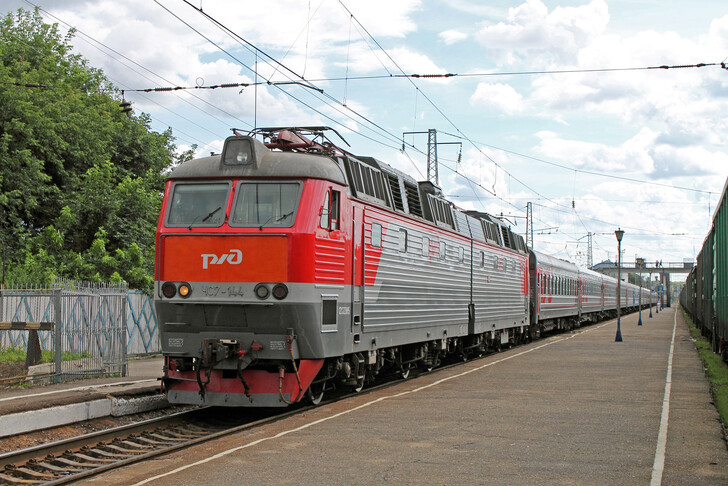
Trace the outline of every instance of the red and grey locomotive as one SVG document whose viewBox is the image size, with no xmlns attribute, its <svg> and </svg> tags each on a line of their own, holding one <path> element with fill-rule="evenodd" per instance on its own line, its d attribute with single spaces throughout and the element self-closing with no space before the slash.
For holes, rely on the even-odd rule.
<svg viewBox="0 0 728 486">
<path fill-rule="evenodd" d="M 374 158 L 355 156 L 333 145 L 320 127 L 260 130 L 263 140 L 237 134 L 225 141 L 222 153 L 182 163 L 168 177 L 157 232 L 155 299 L 165 363 L 163 383 L 169 402 L 233 406 L 285 406 L 307 397 L 316 403 L 327 389 L 346 386 L 358 391 L 378 374 L 388 370 L 406 376 L 412 367 L 433 368 L 448 354 L 468 356 L 532 337 L 549 327 L 563 327 L 563 318 L 574 324 L 609 311 L 604 294 L 607 277 L 588 274 L 574 266 L 528 251 L 521 236 L 489 214 L 457 210 L 431 182 L 420 182 Z M 568 289 L 559 315 L 545 301 Z M 558 267 L 573 274 L 567 278 L 549 281 Z M 595 295 L 583 296 L 586 280 L 594 281 Z"/>
</svg>

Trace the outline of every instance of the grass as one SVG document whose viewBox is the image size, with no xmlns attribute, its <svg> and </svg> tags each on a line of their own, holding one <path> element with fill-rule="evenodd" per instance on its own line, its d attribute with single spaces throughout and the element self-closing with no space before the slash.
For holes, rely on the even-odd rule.
<svg viewBox="0 0 728 486">
<path fill-rule="evenodd" d="M 11 347 L 0 349 L 0 363 L 16 363 L 20 362 L 24 363 L 26 359 L 26 350 L 20 347 L 11 346 Z M 79 359 L 91 358 L 94 356 L 86 351 L 75 353 L 64 351 L 61 356 L 62 361 L 69 361 Z M 41 363 L 50 363 L 55 361 L 55 352 L 43 349 Z"/>
<path fill-rule="evenodd" d="M 695 342 L 696 347 L 704 365 L 706 375 L 710 384 L 714 403 L 719 413 L 724 429 L 728 429 L 728 364 L 722 361 L 719 355 L 712 352 L 711 344 L 706 338 L 702 336 L 699 329 L 695 327 L 690 316 L 682 309 L 683 315 L 688 324 L 691 335 Z"/>
</svg>

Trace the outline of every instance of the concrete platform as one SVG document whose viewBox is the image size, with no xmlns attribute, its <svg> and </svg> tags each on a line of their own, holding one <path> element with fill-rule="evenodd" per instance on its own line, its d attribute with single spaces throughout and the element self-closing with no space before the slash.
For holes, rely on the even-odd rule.
<svg viewBox="0 0 728 486">
<path fill-rule="evenodd" d="M 168 406 L 165 398 L 159 391 L 161 387 L 157 378 L 161 377 L 163 358 L 159 356 L 148 358 L 129 360 L 128 377 L 82 380 L 60 384 L 8 390 L 0 390 L 0 438 L 107 416 L 120 416 L 147 411 Z"/>
<path fill-rule="evenodd" d="M 197 446 L 159 459 L 86 480 L 88 484 L 196 485 L 214 481 L 221 484 L 384 484 L 603 485 L 728 485 L 728 451 L 701 364 L 682 318 L 671 308 L 650 319 L 643 314 L 644 325 L 638 328 L 636 314 L 622 318 L 623 343 L 615 343 L 616 321 L 585 328 L 574 333 L 558 335 L 454 368 L 420 376 L 386 390 L 362 394 L 350 400 L 324 406 L 268 426 Z"/>
</svg>

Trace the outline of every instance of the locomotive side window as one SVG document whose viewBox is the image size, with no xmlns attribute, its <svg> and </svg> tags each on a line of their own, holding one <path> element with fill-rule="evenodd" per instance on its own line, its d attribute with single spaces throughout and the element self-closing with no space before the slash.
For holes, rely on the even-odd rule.
<svg viewBox="0 0 728 486">
<path fill-rule="evenodd" d="M 464 262 L 464 250 L 462 247 L 458 247 L 458 260 L 461 264 L 462 263 Z"/>
<path fill-rule="evenodd" d="M 328 229 L 332 231 L 339 229 L 339 191 L 331 190 L 326 192 L 320 216 L 320 227 L 323 229 Z"/>
<path fill-rule="evenodd" d="M 446 244 L 444 241 L 440 241 L 439 246 L 439 255 L 440 259 L 445 259 L 446 253 Z"/>
<path fill-rule="evenodd" d="M 330 192 L 327 191 L 324 198 L 324 202 L 321 210 L 320 219 L 320 227 L 323 229 L 330 229 Z"/>
<path fill-rule="evenodd" d="M 187 183 L 176 183 L 173 188 L 169 203 L 166 222 L 167 226 L 197 226 L 216 227 L 221 226 L 224 221 L 230 184 L 226 183 L 197 183 L 193 184 Z"/>
<path fill-rule="evenodd" d="M 258 183 L 240 182 L 230 222 L 231 226 L 291 227 L 295 220 L 295 215 L 299 200 L 300 184 L 295 182 L 285 183 Z"/>
<path fill-rule="evenodd" d="M 331 230 L 338 230 L 340 226 L 340 202 L 340 192 L 332 189 L 331 192 Z"/>
<path fill-rule="evenodd" d="M 430 239 L 426 236 L 424 236 L 422 242 L 422 255 L 425 257 L 429 256 Z"/>
<path fill-rule="evenodd" d="M 380 224 L 376 223 L 372 223 L 371 228 L 371 245 L 377 248 L 381 248 L 382 244 L 382 228 Z"/>
<path fill-rule="evenodd" d="M 400 229 L 399 234 L 399 248 L 400 252 L 406 252 L 408 248 L 408 234 L 406 229 Z"/>
</svg>

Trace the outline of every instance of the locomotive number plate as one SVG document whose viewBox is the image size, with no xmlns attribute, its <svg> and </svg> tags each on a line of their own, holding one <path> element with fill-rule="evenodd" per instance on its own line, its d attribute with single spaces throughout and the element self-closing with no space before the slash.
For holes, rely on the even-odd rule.
<svg viewBox="0 0 728 486">
<path fill-rule="evenodd" d="M 244 291 L 242 286 L 219 286 L 209 285 L 207 286 L 202 286 L 201 290 L 204 295 L 208 297 L 244 297 Z"/>
</svg>

